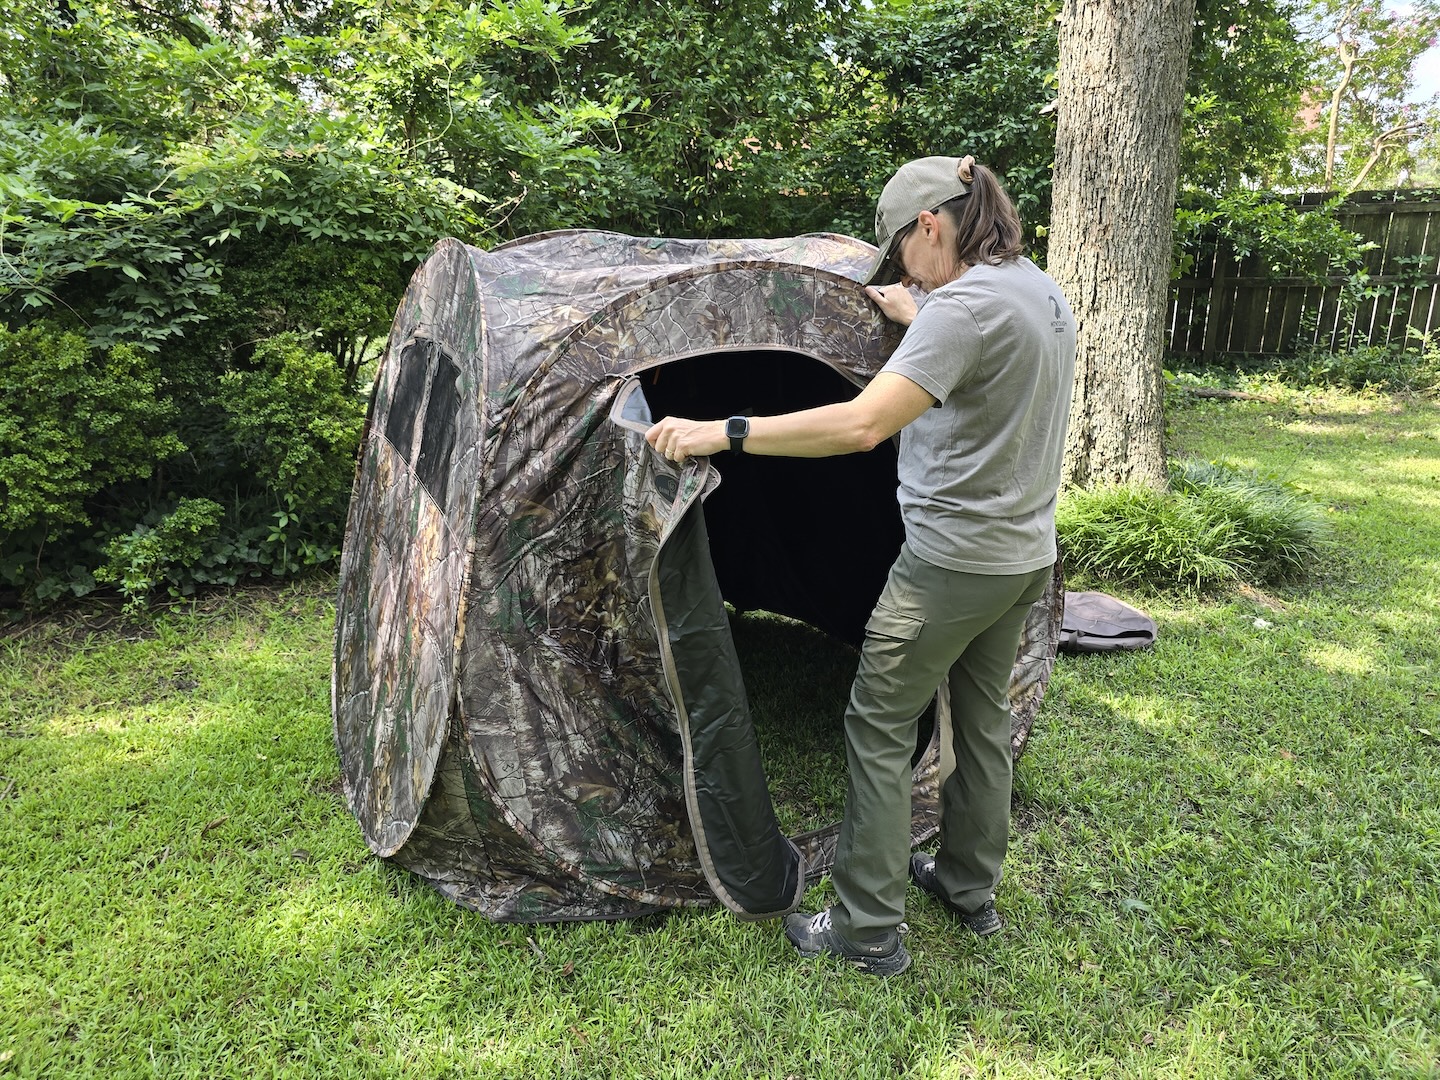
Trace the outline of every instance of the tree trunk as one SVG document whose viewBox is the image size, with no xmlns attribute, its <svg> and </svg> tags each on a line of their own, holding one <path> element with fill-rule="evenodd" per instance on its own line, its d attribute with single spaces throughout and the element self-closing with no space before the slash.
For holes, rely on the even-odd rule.
<svg viewBox="0 0 1440 1080">
<path fill-rule="evenodd" d="M 1066 485 L 1136 482 L 1163 488 L 1166 482 L 1162 407 L 1162 357 L 1167 317 L 1181 121 L 1195 0 L 1066 0 L 1061 22 L 1057 141 L 1048 267 L 1069 298 L 1079 326 L 1076 379 L 1064 474 Z"/>
<path fill-rule="evenodd" d="M 1338 54 L 1342 63 L 1342 75 L 1340 81 L 1332 94 L 1327 129 L 1327 140 L 1325 156 L 1324 188 L 1328 191 L 1332 189 L 1335 160 L 1337 151 L 1341 104 L 1353 78 L 1358 55 L 1356 48 L 1342 37 L 1337 47 Z"/>
</svg>

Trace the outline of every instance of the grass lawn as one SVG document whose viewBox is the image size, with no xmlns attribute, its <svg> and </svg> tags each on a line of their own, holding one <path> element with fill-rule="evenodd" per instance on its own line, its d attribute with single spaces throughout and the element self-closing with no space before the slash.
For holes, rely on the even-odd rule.
<svg viewBox="0 0 1440 1080">
<path fill-rule="evenodd" d="M 775 924 L 744 924 L 713 910 L 612 924 L 498 925 L 456 908 L 408 874 L 370 856 L 340 794 L 328 706 L 333 582 L 213 598 L 141 626 L 87 610 L 0 637 L 0 1077 L 1377 1077 L 1440 1076 L 1440 407 L 1435 402 L 1288 394 L 1280 402 L 1175 400 L 1170 413 L 1171 451 L 1275 472 L 1310 492 L 1332 512 L 1338 551 L 1307 584 L 1269 594 L 1245 588 L 1220 597 L 1122 593 L 1158 619 L 1160 642 L 1147 654 L 1061 659 L 1018 773 L 1012 853 L 998 900 L 1011 926 L 982 943 L 911 890 L 911 972 L 887 981 L 794 956 Z M 799 825 L 833 809 L 835 769 L 812 770 L 772 732 L 777 719 L 809 705 L 811 730 L 840 738 L 832 685 L 844 686 L 846 660 L 824 644 L 777 648 L 771 626 L 745 629 L 782 668 L 755 676 L 757 696 L 824 684 L 825 692 L 757 702 L 783 814 Z"/>
</svg>

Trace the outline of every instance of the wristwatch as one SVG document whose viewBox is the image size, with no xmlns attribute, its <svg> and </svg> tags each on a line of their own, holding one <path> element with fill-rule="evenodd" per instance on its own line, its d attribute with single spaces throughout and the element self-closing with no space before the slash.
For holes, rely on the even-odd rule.
<svg viewBox="0 0 1440 1080">
<path fill-rule="evenodd" d="M 730 443 L 730 449 L 734 452 L 739 453 L 743 452 L 744 439 L 748 436 L 750 428 L 750 418 L 743 415 L 735 415 L 728 418 L 725 423 L 724 432 Z"/>
</svg>

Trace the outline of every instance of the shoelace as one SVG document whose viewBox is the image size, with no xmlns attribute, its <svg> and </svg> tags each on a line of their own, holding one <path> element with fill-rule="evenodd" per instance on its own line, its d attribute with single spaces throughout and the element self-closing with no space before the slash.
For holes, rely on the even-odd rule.
<svg viewBox="0 0 1440 1080">
<path fill-rule="evenodd" d="M 809 926 L 809 933 L 816 934 L 830 929 L 831 923 L 830 910 L 827 908 L 822 910 L 812 917 Z"/>
</svg>

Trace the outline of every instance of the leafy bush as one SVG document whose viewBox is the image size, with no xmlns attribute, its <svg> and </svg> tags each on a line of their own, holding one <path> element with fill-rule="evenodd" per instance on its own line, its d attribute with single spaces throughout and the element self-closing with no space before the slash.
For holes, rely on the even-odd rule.
<svg viewBox="0 0 1440 1080">
<path fill-rule="evenodd" d="M 43 538 L 53 539 L 63 526 L 89 523 L 86 500 L 116 481 L 150 476 L 156 464 L 186 449 L 172 431 L 176 409 L 166 394 L 152 357 L 123 344 L 95 354 L 80 335 L 38 323 L 13 332 L 0 324 L 0 397 L 7 405 L 0 417 L 0 548 L 7 533 L 38 529 Z"/>
<path fill-rule="evenodd" d="M 365 402 L 345 389 L 343 377 L 330 357 L 307 347 L 299 334 L 285 333 L 265 340 L 256 350 L 253 370 L 231 370 L 221 377 L 220 398 L 251 473 L 286 506 L 301 505 L 334 512 L 348 497 L 365 413 Z"/>
<path fill-rule="evenodd" d="M 336 557 L 364 407 L 352 394 L 371 343 L 385 331 L 413 265 L 444 235 L 479 241 L 585 221 L 595 204 L 586 187 L 608 173 L 588 133 L 608 125 L 613 108 L 581 97 L 558 61 L 591 40 L 570 0 L 438 0 L 416 9 L 351 0 L 310 8 L 268 5 L 156 11 L 137 5 L 59 5 L 19 0 L 0 39 L 0 323 L 0 388 L 8 407 L 0 431 L 0 609 L 33 605 L 112 582 L 131 599 L 264 573 L 288 575 Z"/>
<path fill-rule="evenodd" d="M 1176 247 L 1175 272 L 1178 277 L 1194 266 L 1195 254 L 1221 241 L 1235 259 L 1257 258 L 1272 274 L 1307 278 L 1319 283 L 1336 274 L 1350 277 L 1349 291 L 1357 297 L 1364 284 L 1363 254 L 1367 248 L 1354 232 L 1343 227 L 1337 216 L 1343 200 L 1336 198 L 1321 206 L 1299 207 L 1293 200 L 1261 191 L 1237 188 L 1217 197 L 1203 192 L 1186 192 L 1176 213 Z"/>
<path fill-rule="evenodd" d="M 1058 55 L 1054 5 L 1047 0 L 1019 4 L 998 0 L 918 0 L 904 5 L 857 5 L 827 49 L 834 57 L 823 78 L 833 89 L 832 113 L 806 135 L 796 157 L 810 156 L 788 187 L 826 193 L 822 201 L 836 228 L 868 239 L 872 232 L 875 197 L 896 167 L 909 158 L 933 154 L 973 155 L 1000 174 L 1031 231 L 1048 222 L 1054 147 L 1054 119 L 1043 109 L 1055 96 Z"/>
<path fill-rule="evenodd" d="M 0 393 L 11 406 L 0 417 L 0 608 L 48 603 L 65 595 L 84 595 L 103 583 L 117 587 L 133 608 L 154 595 L 187 595 L 203 584 L 233 584 L 244 577 L 289 576 L 333 561 L 338 553 L 366 402 L 348 389 L 332 357 L 307 346 L 307 339 L 293 332 L 270 338 L 256 346 L 249 368 L 225 372 L 206 396 L 189 386 L 184 417 L 157 373 L 162 359 L 121 344 L 98 353 L 80 335 L 39 322 L 14 332 L 0 326 Z"/>
<path fill-rule="evenodd" d="M 1327 550 L 1329 528 L 1321 510 L 1288 485 L 1219 463 L 1187 462 L 1171 465 L 1172 491 L 1126 486 L 1067 491 L 1057 512 L 1057 529 L 1066 565 L 1103 579 L 1162 587 L 1176 585 L 1201 590 L 1240 581 L 1272 583 L 1303 576 Z"/>
<path fill-rule="evenodd" d="M 1169 474 L 1173 493 L 1196 502 L 1207 517 L 1235 524 L 1235 537 L 1230 556 L 1237 564 L 1241 577 L 1255 582 L 1274 582 L 1302 578 L 1330 546 L 1330 526 L 1321 509 L 1299 490 L 1277 479 L 1242 470 L 1223 462 L 1190 461 L 1171 463 Z"/>
<path fill-rule="evenodd" d="M 1440 393 L 1440 342 L 1424 339 L 1419 344 L 1398 348 L 1391 346 L 1361 346 L 1347 351 L 1333 352 L 1319 348 L 1306 349 L 1274 359 L 1271 371 L 1285 382 L 1305 386 L 1337 386 L 1355 389 L 1375 387 L 1390 391 L 1425 393 Z"/>
<path fill-rule="evenodd" d="M 312 348 L 328 355 L 341 371 L 345 385 L 353 390 L 359 380 L 360 367 L 374 341 L 386 335 L 405 282 L 408 256 L 396 251 L 385 253 L 335 241 L 282 243 L 274 235 L 251 238 L 239 244 L 225 270 L 223 289 L 214 299 L 200 304 L 206 321 L 189 332 L 184 342 L 164 352 L 176 362 L 193 366 L 195 357 L 222 358 L 234 363 L 252 363 L 255 344 L 279 333 L 307 334 Z"/>
<path fill-rule="evenodd" d="M 192 578 L 184 571 L 200 561 L 206 550 L 206 542 L 218 534 L 224 514 L 224 507 L 210 499 L 183 499 L 168 513 L 159 516 L 152 523 L 141 523 L 130 533 L 110 541 L 104 548 L 106 560 L 94 573 L 95 580 L 116 584 L 132 610 L 144 603 L 159 585 L 169 583 L 172 596 L 193 591 Z"/>
<path fill-rule="evenodd" d="M 205 242 L 208 222 L 194 209 L 159 190 L 169 169 L 159 150 L 137 147 L 88 116 L 74 121 L 0 118 L 0 226 L 4 229 L 6 253 L 0 285 L 0 316 L 15 326 L 37 317 L 72 321 L 97 348 L 124 342 L 151 351 L 200 320 L 198 302 L 217 293 L 218 258 Z"/>
<path fill-rule="evenodd" d="M 1160 586 L 1175 584 L 1206 588 L 1238 579 L 1238 569 L 1227 556 L 1234 545 L 1234 524 L 1207 522 L 1188 501 L 1176 499 L 1168 493 L 1142 487 L 1117 487 L 1067 493 L 1057 511 L 1057 531 L 1067 567 L 1124 583 L 1142 583 Z"/>
</svg>

